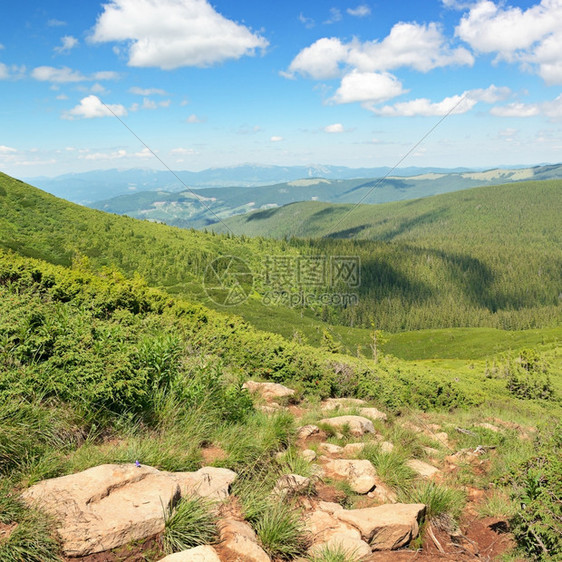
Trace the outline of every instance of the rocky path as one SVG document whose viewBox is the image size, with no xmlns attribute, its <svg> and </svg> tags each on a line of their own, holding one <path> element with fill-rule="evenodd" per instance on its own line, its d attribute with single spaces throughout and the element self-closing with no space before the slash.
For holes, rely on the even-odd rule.
<svg viewBox="0 0 562 562">
<path fill-rule="evenodd" d="M 403 503 L 396 489 L 382 479 L 371 462 L 361 457 L 365 447 L 376 446 L 384 454 L 391 453 L 397 444 L 385 440 L 376 428 L 390 425 L 387 415 L 363 401 L 354 399 L 329 399 L 318 405 L 316 421 L 299 425 L 296 435 L 296 447 L 299 455 L 310 464 L 309 476 L 283 474 L 271 492 L 276 501 L 283 502 L 289 497 L 298 502 L 309 541 L 308 556 L 317 555 L 329 547 L 346 553 L 350 561 L 469 560 L 494 560 L 513 544 L 503 521 L 479 518 L 473 511 L 485 492 L 473 490 L 459 528 L 451 534 L 438 526 L 423 524 L 427 509 L 423 503 Z M 272 560 L 261 546 L 254 530 L 242 517 L 240 510 L 224 509 L 235 500 L 229 491 L 238 474 L 230 470 L 207 466 L 195 472 L 171 473 L 138 464 L 101 465 L 76 474 L 39 482 L 22 493 L 25 501 L 46 511 L 58 521 L 58 534 L 68 560 L 94 562 L 145 560 L 167 562 L 267 562 Z M 205 545 L 163 557 L 158 538 L 164 530 L 166 512 L 182 498 L 195 495 L 214 501 L 219 518 L 220 541 L 214 545 Z M 440 482 L 460 466 L 480 462 L 480 450 L 457 450 L 448 434 L 435 425 L 404 424 L 406 430 L 426 435 L 435 447 L 424 447 L 424 459 L 412 458 L 405 463 L 418 480 Z M 244 386 L 256 396 L 258 408 L 269 414 L 290 408 L 298 423 L 311 417 L 310 409 L 286 405 L 294 396 L 294 391 L 278 384 L 249 382 Z M 344 504 L 341 484 L 355 497 L 353 508 Z M 220 458 L 221 450 L 216 448 L 205 459 Z"/>
</svg>

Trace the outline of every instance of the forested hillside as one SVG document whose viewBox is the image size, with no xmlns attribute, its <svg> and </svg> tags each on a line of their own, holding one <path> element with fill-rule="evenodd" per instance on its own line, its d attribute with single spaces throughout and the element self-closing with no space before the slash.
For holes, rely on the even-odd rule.
<svg viewBox="0 0 562 562">
<path fill-rule="evenodd" d="M 154 286 L 164 287 L 171 292 L 204 300 L 202 277 L 208 264 L 218 256 L 235 255 L 247 262 L 254 275 L 256 290 L 248 301 L 231 309 L 261 327 L 290 335 L 300 323 L 316 337 L 319 331 L 304 321 L 316 318 L 337 324 L 394 331 L 441 327 L 482 326 L 515 329 L 554 325 L 560 317 L 560 273 L 562 261 L 558 223 L 561 182 L 549 182 L 491 187 L 399 204 L 361 207 L 344 220 L 370 221 L 379 241 L 330 239 L 278 241 L 264 238 L 251 239 L 191 231 L 110 215 L 71 204 L 6 176 L 0 176 L 0 246 L 65 266 L 85 258 L 96 268 L 111 265 L 128 275 L 139 274 Z M 346 307 L 314 305 L 303 311 L 288 307 L 283 294 L 275 306 L 275 316 L 261 298 L 270 289 L 265 269 L 268 258 L 283 256 L 350 256 L 361 259 L 361 282 L 355 289 L 359 304 Z M 330 217 L 329 226 L 348 209 L 311 204 L 317 217 Z M 316 293 L 343 291 L 346 287 L 314 287 Z M 294 287 L 282 287 L 285 292 L 299 290 Z M 272 217 L 287 210 L 267 212 Z M 304 222 L 315 225 L 312 216 Z"/>
</svg>

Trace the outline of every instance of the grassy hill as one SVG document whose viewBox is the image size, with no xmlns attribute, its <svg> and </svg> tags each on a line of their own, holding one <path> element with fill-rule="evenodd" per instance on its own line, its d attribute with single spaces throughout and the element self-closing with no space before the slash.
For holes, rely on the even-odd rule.
<svg viewBox="0 0 562 562">
<path fill-rule="evenodd" d="M 324 332 L 331 324 L 365 329 L 361 332 L 340 330 L 342 343 L 349 349 L 368 343 L 368 330 L 373 325 L 391 332 L 417 329 L 457 327 L 482 327 L 526 329 L 557 324 L 560 318 L 560 235 L 558 225 L 560 202 L 560 182 L 525 183 L 479 189 L 403 203 L 360 207 L 348 219 L 370 226 L 381 241 L 328 239 L 317 241 L 254 239 L 189 231 L 112 215 L 71 204 L 6 176 L 0 176 L 0 247 L 65 266 L 86 258 L 94 269 L 110 265 L 128 275 L 141 274 L 151 285 L 215 306 L 204 294 L 202 280 L 207 265 L 218 256 L 237 256 L 246 261 L 254 274 L 255 291 L 248 301 L 231 309 L 259 327 L 291 337 L 298 326 L 311 343 L 321 344 Z M 332 256 L 353 256 L 361 259 L 361 283 L 355 289 L 359 304 L 342 308 L 321 303 L 306 307 L 289 306 L 282 300 L 275 306 L 264 306 L 263 295 L 275 288 L 268 282 L 265 263 L 272 257 L 290 257 L 294 266 L 299 255 L 321 256 L 325 263 Z M 293 207 L 307 210 L 305 223 L 310 230 L 321 224 L 330 228 L 347 208 L 310 203 Z M 270 225 L 269 233 L 282 224 L 292 207 L 257 215 L 257 223 Z M 336 293 L 347 288 L 322 286 L 310 289 L 313 294 Z M 280 287 L 286 291 L 300 288 Z"/>
<path fill-rule="evenodd" d="M 478 172 L 423 173 L 409 176 L 389 176 L 385 178 L 343 179 L 329 179 L 325 177 L 314 177 L 259 187 L 229 187 L 192 190 L 165 189 L 165 184 L 158 190 L 129 193 L 91 204 L 93 208 L 143 219 L 148 219 L 186 228 L 201 228 L 215 222 L 256 210 L 264 212 L 266 217 L 269 210 L 291 203 L 305 201 L 318 201 L 336 203 L 381 203 L 406 200 L 461 190 L 474 187 L 521 181 L 527 179 L 546 179 L 562 177 L 562 164 L 514 170 L 500 169 Z M 232 233 L 239 234 L 244 231 L 237 229 L 240 223 L 231 223 Z"/>
</svg>

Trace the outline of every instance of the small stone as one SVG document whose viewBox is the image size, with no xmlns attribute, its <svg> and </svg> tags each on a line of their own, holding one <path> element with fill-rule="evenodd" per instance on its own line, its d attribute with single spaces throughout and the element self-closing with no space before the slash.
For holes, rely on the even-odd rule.
<svg viewBox="0 0 562 562">
<path fill-rule="evenodd" d="M 501 431 L 500 428 L 492 424 L 485 422 L 481 423 L 478 423 L 477 426 L 480 427 L 484 428 L 497 433 Z"/>
<path fill-rule="evenodd" d="M 361 408 L 360 413 L 361 415 L 369 418 L 375 420 L 382 420 L 386 421 L 388 416 L 384 413 L 373 407 L 367 408 Z"/>
<path fill-rule="evenodd" d="M 364 449 L 366 445 L 365 443 L 350 443 L 352 444 L 348 444 L 344 447 L 343 448 L 343 452 L 344 456 L 350 457 L 355 456 L 362 452 Z"/>
<path fill-rule="evenodd" d="M 431 479 L 432 478 L 441 472 L 439 469 L 423 461 L 416 459 L 411 459 L 406 462 L 406 465 L 410 468 L 420 476 L 427 479 Z"/>
<path fill-rule="evenodd" d="M 359 494 L 365 494 L 372 490 L 377 482 L 377 476 L 374 466 L 367 460 L 334 459 L 328 462 L 324 467 L 324 476 L 329 477 L 347 480 L 352 490 Z"/>
<path fill-rule="evenodd" d="M 338 428 L 340 430 L 347 426 L 351 434 L 357 437 L 359 437 L 367 433 L 374 433 L 375 431 L 372 422 L 367 418 L 360 416 L 341 416 L 322 419 L 319 423 L 327 425 L 337 430 Z"/>
<path fill-rule="evenodd" d="M 316 452 L 310 449 L 306 449 L 301 452 L 301 456 L 306 460 L 310 462 L 314 461 L 317 457 L 317 456 Z"/>
<path fill-rule="evenodd" d="M 321 409 L 326 411 L 338 409 L 347 409 L 355 407 L 359 407 L 367 403 L 363 400 L 350 398 L 329 398 L 322 402 Z"/>
<path fill-rule="evenodd" d="M 315 425 L 310 424 L 298 428 L 296 434 L 296 438 L 299 440 L 304 440 L 308 438 L 313 435 L 316 435 L 320 433 L 320 428 Z"/>
<path fill-rule="evenodd" d="M 296 474 L 288 474 L 290 475 L 285 475 L 279 478 L 271 494 L 282 496 L 282 495 L 303 493 L 309 490 L 311 486 L 311 482 L 310 478 L 301 476 Z"/>
<path fill-rule="evenodd" d="M 201 546 L 169 555 L 159 561 L 160 562 L 221 562 L 221 561 L 217 553 L 213 547 L 207 545 L 205 546 Z"/>
<path fill-rule="evenodd" d="M 383 453 L 387 453 L 387 454 L 393 451 L 394 447 L 393 443 L 386 441 L 382 441 L 380 444 L 380 449 Z"/>
<path fill-rule="evenodd" d="M 334 444 L 328 443 L 321 443 L 318 445 L 318 449 L 324 453 L 331 455 L 339 455 L 343 453 L 344 449 L 340 446 Z"/>
</svg>

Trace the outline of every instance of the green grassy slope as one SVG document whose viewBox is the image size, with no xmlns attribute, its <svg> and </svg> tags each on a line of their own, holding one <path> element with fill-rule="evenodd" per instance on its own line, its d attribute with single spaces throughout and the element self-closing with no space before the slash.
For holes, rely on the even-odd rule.
<svg viewBox="0 0 562 562">
<path fill-rule="evenodd" d="M 422 249 L 411 240 L 382 242 L 329 240 L 310 242 L 239 238 L 180 229 L 108 214 L 71 204 L 2 174 L 0 178 L 0 247 L 65 266 L 85 256 L 93 269 L 111 265 L 130 277 L 137 272 L 152 285 L 205 304 L 215 306 L 203 295 L 202 274 L 209 262 L 221 255 L 236 255 L 247 261 L 256 275 L 256 291 L 247 303 L 228 309 L 246 318 L 258 328 L 282 334 L 289 338 L 302 336 L 313 345 L 322 345 L 324 331 L 328 330 L 353 354 L 358 346 L 368 347 L 370 323 L 385 330 L 400 331 L 416 329 L 484 326 L 522 329 L 556 324 L 559 319 L 560 261 L 556 254 L 558 238 L 553 225 L 557 201 L 534 210 L 543 220 L 522 222 L 522 233 L 500 245 L 496 238 L 481 247 L 490 251 L 479 256 L 471 245 L 475 236 L 461 236 L 462 228 L 471 233 L 471 218 L 451 211 L 450 223 L 466 221 L 456 227 L 465 246 L 446 248 L 453 238 L 428 232 Z M 264 262 L 268 256 L 295 256 L 302 255 L 356 255 L 362 258 L 362 283 L 358 289 L 359 305 L 345 309 L 317 306 L 303 309 L 284 306 L 264 306 L 260 295 L 269 288 L 263 277 Z M 396 206 L 399 218 L 388 217 L 389 221 L 404 221 L 408 209 L 420 203 L 415 201 Z M 434 350 L 429 354 L 420 349 L 420 357 L 436 357 Z M 424 205 L 437 201 L 438 197 L 424 200 Z M 505 255 L 514 255 L 510 263 L 504 262 Z M 403 353 L 394 347 L 391 352 L 400 357 Z M 520 248 L 519 240 L 526 240 L 526 249 Z M 495 203 L 501 215 L 501 201 Z M 509 350 L 507 342 L 498 346 Z M 500 193 L 506 188 L 491 188 Z M 447 338 L 441 340 L 446 348 Z"/>
</svg>

